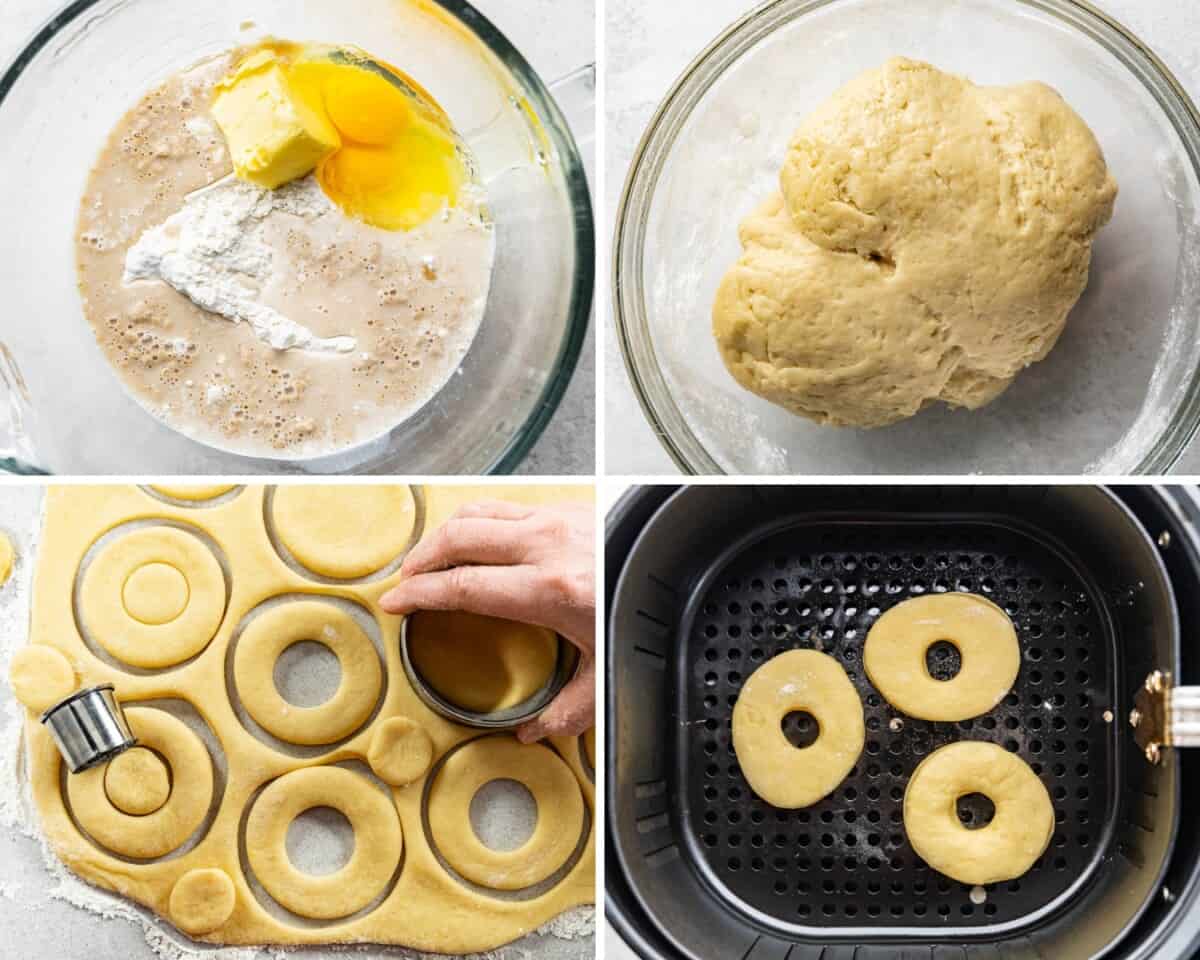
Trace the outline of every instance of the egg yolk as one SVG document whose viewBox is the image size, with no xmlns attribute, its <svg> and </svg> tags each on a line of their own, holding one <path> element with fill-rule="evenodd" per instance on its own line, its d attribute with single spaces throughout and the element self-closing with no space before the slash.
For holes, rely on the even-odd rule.
<svg viewBox="0 0 1200 960">
<path fill-rule="evenodd" d="M 408 230 L 423 224 L 445 207 L 453 207 L 468 176 L 457 138 L 446 114 L 421 86 L 397 69 L 353 49 L 270 42 L 266 45 L 281 62 L 293 95 L 311 109 L 322 113 L 339 133 L 342 145 L 318 164 L 315 175 L 326 195 L 346 214 L 383 229 Z"/>
</svg>

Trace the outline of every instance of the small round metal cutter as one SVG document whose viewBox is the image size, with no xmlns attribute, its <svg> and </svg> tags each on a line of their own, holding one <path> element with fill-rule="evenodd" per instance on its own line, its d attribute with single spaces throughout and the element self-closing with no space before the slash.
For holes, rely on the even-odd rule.
<svg viewBox="0 0 1200 960">
<path fill-rule="evenodd" d="M 103 684 L 77 691 L 43 713 L 40 721 L 50 730 L 71 773 L 79 773 L 113 758 L 136 744 L 121 707 L 115 696 L 113 684 Z"/>
</svg>

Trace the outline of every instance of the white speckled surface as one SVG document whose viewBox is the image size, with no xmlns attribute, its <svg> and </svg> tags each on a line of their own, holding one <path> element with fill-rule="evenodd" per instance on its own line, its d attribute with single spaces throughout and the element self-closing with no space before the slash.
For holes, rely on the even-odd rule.
<svg viewBox="0 0 1200 960">
<path fill-rule="evenodd" d="M 633 151 L 655 109 L 685 65 L 725 27 L 756 5 L 752 0 L 706 0 L 702 5 L 686 0 L 607 0 L 605 49 L 607 61 L 606 102 L 607 118 L 605 211 L 609 234 Z M 606 355 L 604 359 L 606 416 L 606 472 L 612 475 L 670 475 L 678 472 L 646 421 L 631 388 L 618 345 L 610 311 L 607 317 Z M 1200 4 L 1184 0 L 1092 0 L 1098 6 L 1123 22 L 1162 58 L 1195 99 L 1200 99 Z M 1200 474 L 1200 443 L 1194 443 L 1175 471 L 1181 474 Z"/>
<path fill-rule="evenodd" d="M 595 0 L 475 0 L 475 6 L 513 42 L 549 85 L 595 61 Z M 595 332 L 590 325 L 574 376 L 555 415 L 518 471 L 523 474 L 562 475 L 588 475 L 595 471 Z M 0 69 L 4 69 L 33 32 L 63 4 L 61 0 L 0 0 Z M 594 166 L 594 144 L 581 145 L 588 164 Z"/>
</svg>

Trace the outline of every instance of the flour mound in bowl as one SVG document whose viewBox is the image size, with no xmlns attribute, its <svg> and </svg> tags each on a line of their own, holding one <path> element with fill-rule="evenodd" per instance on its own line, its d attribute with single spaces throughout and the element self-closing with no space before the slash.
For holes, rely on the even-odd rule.
<svg viewBox="0 0 1200 960">
<path fill-rule="evenodd" d="M 829 425 L 878 427 L 906 419 L 934 400 L 975 410 L 996 398 L 1023 368 L 1049 354 L 1088 281 L 1093 237 L 1111 216 L 1117 190 L 1092 131 L 1055 90 L 1038 82 L 986 88 L 926 64 L 897 57 L 853 79 L 804 120 L 789 145 L 777 192 L 739 225 L 743 254 L 722 280 L 713 309 L 713 329 L 724 363 L 741 386 L 801 416 Z"/>
</svg>

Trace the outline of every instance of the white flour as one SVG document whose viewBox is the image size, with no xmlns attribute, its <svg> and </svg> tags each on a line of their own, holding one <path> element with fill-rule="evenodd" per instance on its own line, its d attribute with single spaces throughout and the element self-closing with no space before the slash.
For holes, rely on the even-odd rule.
<svg viewBox="0 0 1200 960">
<path fill-rule="evenodd" d="M 146 230 L 127 253 L 123 280 L 126 284 L 148 280 L 165 282 L 203 309 L 236 322 L 247 322 L 259 339 L 275 349 L 346 353 L 356 349 L 356 339 L 346 336 L 323 338 L 255 299 L 257 292 L 271 276 L 273 251 L 261 236 L 266 216 L 277 211 L 312 221 L 335 210 L 311 175 L 270 191 L 229 176 L 189 195 L 181 209 L 159 225 Z"/>
</svg>

